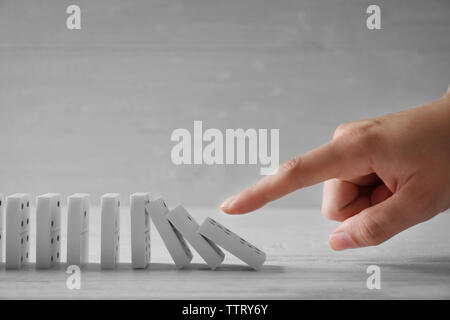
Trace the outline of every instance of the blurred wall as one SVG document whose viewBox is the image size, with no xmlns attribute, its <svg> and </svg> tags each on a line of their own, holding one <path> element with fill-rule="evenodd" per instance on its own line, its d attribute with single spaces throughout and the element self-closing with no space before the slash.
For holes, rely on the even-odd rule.
<svg viewBox="0 0 450 320">
<path fill-rule="evenodd" d="M 302 1 L 296 0 L 247 0 L 125 1 L 115 0 L 65 1 L 2 0 L 0 6 L 0 193 L 29 192 L 35 195 L 46 192 L 89 192 L 95 197 L 107 192 L 121 192 L 124 198 L 134 191 L 151 191 L 164 195 L 171 204 L 218 205 L 226 197 L 260 178 L 258 165 L 201 166 L 174 166 L 170 159 L 172 131 L 177 128 L 193 129 L 193 120 L 202 120 L 205 128 L 280 128 L 280 161 L 286 160 L 328 141 L 339 123 L 379 115 L 424 103 L 443 95 L 450 81 L 450 2 L 446 0 L 361 1 L 357 0 Z M 293 194 L 273 205 L 299 206 L 320 205 L 321 185 Z M 77 3 L 82 8 L 82 31 L 66 30 L 66 6 Z M 380 4 L 382 30 L 372 31 L 366 29 L 366 9 L 369 4 Z"/>
</svg>

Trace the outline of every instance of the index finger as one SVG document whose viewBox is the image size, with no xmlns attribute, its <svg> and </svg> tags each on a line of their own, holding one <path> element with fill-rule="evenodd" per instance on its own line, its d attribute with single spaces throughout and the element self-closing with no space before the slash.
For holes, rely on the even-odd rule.
<svg viewBox="0 0 450 320">
<path fill-rule="evenodd" d="M 312 185 L 332 178 L 336 178 L 346 174 L 356 169 L 361 172 L 366 171 L 365 165 L 361 166 L 355 166 L 355 160 L 359 158 L 352 148 L 352 144 L 347 143 L 344 139 L 336 139 L 326 144 L 303 155 L 286 162 L 280 166 L 274 174 L 262 178 L 259 182 L 238 194 L 226 200 L 221 207 L 224 212 L 231 214 L 235 214 L 246 213 L 257 209 L 269 202 L 277 199 L 298 189 Z"/>
</svg>

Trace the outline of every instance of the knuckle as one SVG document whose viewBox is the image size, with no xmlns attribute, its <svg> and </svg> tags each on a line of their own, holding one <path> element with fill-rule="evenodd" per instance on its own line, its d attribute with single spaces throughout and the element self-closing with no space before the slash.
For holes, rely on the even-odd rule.
<svg viewBox="0 0 450 320">
<path fill-rule="evenodd" d="M 357 137 L 357 143 L 358 143 L 363 146 L 373 147 L 374 145 L 378 144 L 381 137 L 380 131 L 375 128 L 377 127 L 371 127 L 373 126 L 367 127 L 365 126 L 360 128 L 358 133 L 356 137 Z"/>
<path fill-rule="evenodd" d="M 358 150 L 365 150 L 365 148 L 373 148 L 374 145 L 380 144 L 382 138 L 381 121 L 377 119 L 370 119 L 349 123 L 345 123 L 339 126 L 336 130 L 335 134 L 335 138 L 339 138 L 342 139 L 358 148 Z"/>
<path fill-rule="evenodd" d="M 389 238 L 384 228 L 380 223 L 370 216 L 366 216 L 362 221 L 360 227 L 360 241 L 359 245 L 378 245 L 380 244 Z"/>
<path fill-rule="evenodd" d="M 341 136 L 346 133 L 349 129 L 350 128 L 352 127 L 353 123 L 351 122 L 346 122 L 348 123 L 343 123 L 338 126 L 335 130 L 334 132 L 333 139 L 335 139 Z"/>
<path fill-rule="evenodd" d="M 280 167 L 283 172 L 291 172 L 298 168 L 299 162 L 300 164 L 300 158 L 298 157 L 296 157 L 283 163 Z"/>
<path fill-rule="evenodd" d="M 298 173 L 300 172 L 296 169 L 298 169 L 301 161 L 300 156 L 299 156 L 285 162 L 280 166 L 278 171 L 279 177 L 280 178 L 287 184 L 288 184 L 297 189 L 302 187 L 302 180 Z"/>
<path fill-rule="evenodd" d="M 340 136 L 363 136 L 369 133 L 378 132 L 377 128 L 381 125 L 381 121 L 377 119 L 366 119 L 368 120 L 363 120 L 355 122 L 344 123 L 338 126 L 335 131 L 335 135 L 339 137 Z"/>
<path fill-rule="evenodd" d="M 324 217 L 330 220 L 337 221 L 343 221 L 343 219 L 340 214 L 339 211 L 335 210 L 332 208 L 326 205 L 322 205 L 322 210 L 321 210 Z"/>
</svg>

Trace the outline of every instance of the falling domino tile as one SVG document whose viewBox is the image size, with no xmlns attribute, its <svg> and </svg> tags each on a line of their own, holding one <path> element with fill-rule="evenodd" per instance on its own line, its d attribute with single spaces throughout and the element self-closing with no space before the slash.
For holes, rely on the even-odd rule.
<svg viewBox="0 0 450 320">
<path fill-rule="evenodd" d="M 151 256 L 150 255 L 150 217 L 146 206 L 149 202 L 149 197 L 148 193 L 135 193 L 130 196 L 130 207 L 131 229 L 131 238 L 132 260 L 132 267 L 136 269 L 143 269 L 147 267 L 150 261 Z"/>
<path fill-rule="evenodd" d="M 89 219 L 90 215 L 89 208 L 89 195 L 78 193 L 68 197 L 67 238 L 67 266 L 76 265 L 81 267 L 88 262 L 89 250 Z"/>
<path fill-rule="evenodd" d="M 4 237 L 3 224 L 3 216 L 4 216 L 3 212 L 4 202 L 4 198 L 2 194 L 0 194 L 0 263 L 3 262 L 3 241 Z"/>
<path fill-rule="evenodd" d="M 221 264 L 224 259 L 224 252 L 212 242 L 198 233 L 199 225 L 182 206 L 178 206 L 169 212 L 167 216 L 169 220 L 175 227 L 186 239 L 205 261 L 211 269 L 215 269 Z"/>
<path fill-rule="evenodd" d="M 215 243 L 219 246 L 232 254 L 256 270 L 260 270 L 266 259 L 266 254 L 257 248 L 211 218 L 207 218 L 200 227 L 198 232 L 202 235 Z"/>
<path fill-rule="evenodd" d="M 110 193 L 102 196 L 101 199 L 101 269 L 114 269 L 119 259 L 119 253 L 120 209 L 120 194 Z"/>
<path fill-rule="evenodd" d="M 191 262 L 193 255 L 182 235 L 180 233 L 167 218 L 167 214 L 169 211 L 162 197 L 149 202 L 147 205 L 148 211 L 155 226 L 159 233 L 177 268 L 183 268 Z"/>
<path fill-rule="evenodd" d="M 49 193 L 37 197 L 36 201 L 37 205 L 36 210 L 36 268 L 49 268 L 60 262 L 60 255 L 61 241 L 60 237 L 61 229 L 61 219 L 60 196 L 59 194 Z"/>
<path fill-rule="evenodd" d="M 6 246 L 5 265 L 7 269 L 19 269 L 23 263 L 28 262 L 29 258 L 29 249 L 30 203 L 30 196 L 27 194 L 18 193 L 7 197 L 6 210 Z"/>
</svg>

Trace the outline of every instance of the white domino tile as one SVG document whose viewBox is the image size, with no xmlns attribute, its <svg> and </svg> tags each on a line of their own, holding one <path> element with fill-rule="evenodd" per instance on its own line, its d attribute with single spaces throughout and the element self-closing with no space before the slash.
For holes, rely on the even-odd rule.
<svg viewBox="0 0 450 320">
<path fill-rule="evenodd" d="M 182 235 L 180 233 L 172 224 L 167 217 L 169 210 L 162 197 L 149 202 L 147 206 L 148 211 L 155 226 L 163 241 L 177 268 L 182 268 L 186 266 L 191 262 L 193 255 Z"/>
<path fill-rule="evenodd" d="M 44 269 L 52 267 L 60 262 L 61 242 L 61 198 L 59 194 L 51 193 L 36 197 L 36 267 Z"/>
<path fill-rule="evenodd" d="M 130 196 L 130 211 L 131 233 L 131 243 L 132 267 L 136 269 L 143 269 L 147 267 L 150 261 L 151 257 L 150 234 L 150 217 L 147 209 L 147 205 L 149 202 L 149 197 L 148 193 L 135 193 Z"/>
<path fill-rule="evenodd" d="M 101 196 L 101 269 L 114 269 L 119 261 L 119 244 L 120 236 L 119 238 L 120 228 L 120 195 L 115 193 L 109 193 Z"/>
<path fill-rule="evenodd" d="M 6 210 L 6 235 L 5 243 L 6 247 L 5 262 L 6 269 L 17 269 L 21 267 L 23 263 L 28 262 L 29 258 L 30 241 L 29 237 L 30 233 L 30 197 L 28 194 L 18 193 L 7 197 Z"/>
<path fill-rule="evenodd" d="M 266 254 L 251 244 L 216 221 L 211 218 L 207 218 L 202 224 L 199 229 L 199 233 L 212 241 L 244 262 L 254 269 L 259 270 L 261 269 L 266 259 Z"/>
<path fill-rule="evenodd" d="M 216 246 L 213 242 L 198 233 L 199 225 L 186 210 L 183 206 L 178 206 L 167 214 L 169 220 L 205 261 L 211 269 L 215 269 L 221 264 L 224 259 L 224 254 L 220 248 Z"/>
<path fill-rule="evenodd" d="M 78 193 L 69 196 L 67 200 L 68 204 L 67 223 L 67 266 L 76 265 L 80 267 L 88 263 L 89 251 L 89 222 L 90 212 L 89 195 L 87 194 Z"/>
<path fill-rule="evenodd" d="M 3 251 L 4 236 L 5 238 L 3 225 L 4 213 L 4 198 L 2 194 L 0 194 L 0 263 L 3 262 Z"/>
</svg>

